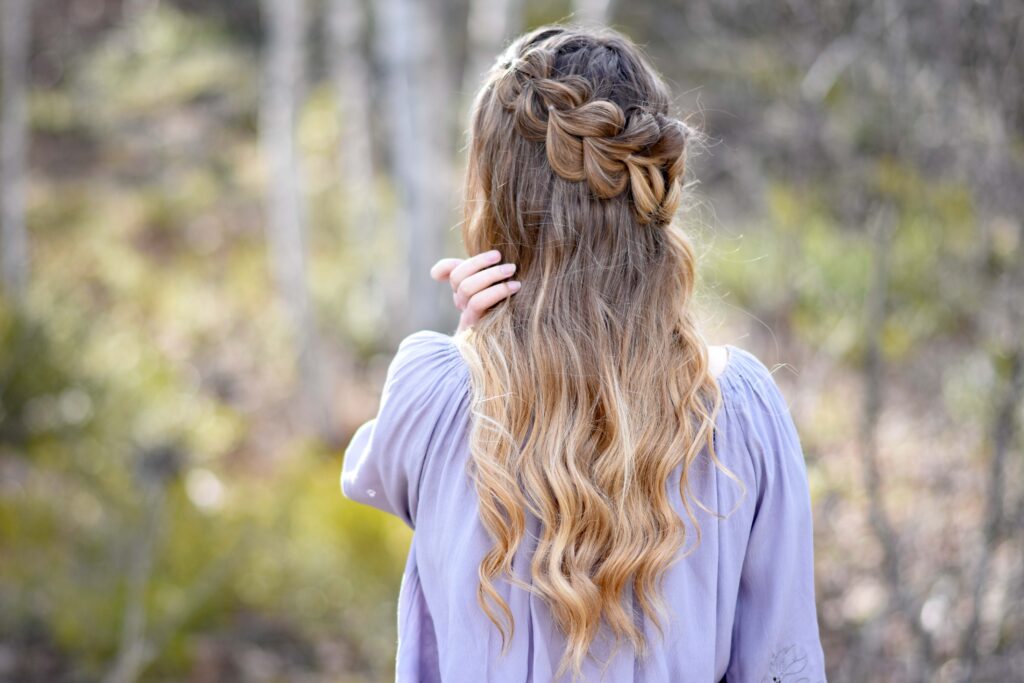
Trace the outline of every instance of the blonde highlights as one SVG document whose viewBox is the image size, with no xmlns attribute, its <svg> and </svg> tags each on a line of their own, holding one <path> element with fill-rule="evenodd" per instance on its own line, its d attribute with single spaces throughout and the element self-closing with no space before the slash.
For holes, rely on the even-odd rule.
<svg viewBox="0 0 1024 683">
<path fill-rule="evenodd" d="M 672 220 L 681 202 L 686 146 L 696 131 L 669 115 L 668 91 L 636 47 L 621 35 L 559 26 L 540 28 L 514 42 L 490 72 L 473 105 L 463 238 L 470 254 L 497 248 L 517 267 L 522 289 L 456 340 L 470 369 L 472 390 L 471 471 L 479 498 L 479 515 L 493 543 L 479 566 L 478 602 L 509 646 L 515 627 L 511 610 L 494 585 L 500 577 L 543 598 L 566 641 L 558 676 L 571 665 L 577 675 L 591 646 L 606 625 L 617 646 L 627 641 L 642 658 L 649 648 L 626 591 L 662 635 L 666 613 L 660 583 L 667 568 L 697 546 L 685 550 L 688 529 L 672 502 L 679 499 L 700 543 L 701 534 L 689 488 L 689 467 L 703 451 L 732 478 L 714 453 L 714 420 L 722 398 L 691 308 L 696 262 L 690 243 Z M 535 543 L 527 582 L 516 576 L 513 562 L 521 543 Z M 678 499 L 667 484 L 679 469 Z M 528 534 L 530 515 L 538 521 L 539 537 Z"/>
</svg>

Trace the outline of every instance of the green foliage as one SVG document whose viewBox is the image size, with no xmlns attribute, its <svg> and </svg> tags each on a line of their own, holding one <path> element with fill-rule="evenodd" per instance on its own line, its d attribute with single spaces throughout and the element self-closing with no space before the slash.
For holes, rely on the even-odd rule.
<svg viewBox="0 0 1024 683">
<path fill-rule="evenodd" d="M 0 356 L 0 444 L 23 448 L 48 443 L 58 439 L 77 436 L 86 428 L 91 417 L 93 401 L 89 392 L 76 382 L 76 369 L 46 326 L 25 313 L 0 301 L 0 348 L 5 350 Z"/>
<path fill-rule="evenodd" d="M 767 191 L 766 225 L 756 225 L 740 237 L 718 246 L 708 268 L 714 278 L 713 288 L 738 294 L 735 305 L 759 319 L 784 314 L 786 326 L 812 347 L 826 349 L 839 358 L 858 353 L 863 334 L 863 309 L 875 265 L 869 226 L 842 225 L 813 186 L 793 186 L 777 182 Z M 981 295 L 976 281 L 948 276 L 958 268 L 970 267 L 979 256 L 971 194 L 965 186 L 925 181 L 909 168 L 884 157 L 877 165 L 872 190 L 892 206 L 896 217 L 887 254 L 889 320 L 882 336 L 885 353 L 894 360 L 905 358 L 915 347 L 939 334 L 956 333 Z"/>
<path fill-rule="evenodd" d="M 142 14 L 134 25 L 114 36 L 82 61 L 81 97 L 89 97 L 94 121 L 115 124 L 127 113 L 135 117 L 164 115 L 168 109 L 196 103 L 209 98 L 235 100 L 251 96 L 254 76 L 244 53 L 236 49 L 210 24 L 184 14 L 167 4 L 162 4 L 154 10 Z"/>
<path fill-rule="evenodd" d="M 265 648 L 269 656 L 292 661 L 272 643 L 286 641 L 315 658 L 322 646 L 341 650 L 347 680 L 383 680 L 392 676 L 396 599 L 409 533 L 401 523 L 345 500 L 340 491 L 341 453 L 311 445 L 291 428 L 292 366 L 286 325 L 275 301 L 261 226 L 264 184 L 253 119 L 258 81 L 250 46 L 236 44 L 208 23 L 162 2 L 131 26 L 117 27 L 82 55 L 59 88 L 32 92 L 33 131 L 43 139 L 86 150 L 78 167 L 33 178 L 28 217 L 34 257 L 33 285 L 22 307 L 0 303 L 0 587 L 0 643 L 30 638 L 50 644 L 78 678 L 95 681 L 111 668 L 134 597 L 131 577 L 147 554 L 152 565 L 141 591 L 146 633 L 156 656 L 143 677 L 160 680 L 188 676 L 204 646 L 235 657 L 254 622 L 281 635 Z M 382 241 L 350 249 L 344 196 L 334 181 L 311 183 L 311 286 L 325 326 L 334 338 L 354 337 L 367 350 L 379 340 L 380 308 L 360 299 L 365 276 L 388 256 L 388 232 L 378 229 Z M 338 134 L 329 90 L 310 97 L 300 126 L 311 178 L 333 178 Z M 144 473 L 146 459 L 163 449 L 176 454 L 173 470 L 154 487 Z"/>
<path fill-rule="evenodd" d="M 268 471 L 230 465 L 225 456 L 238 450 L 243 418 L 228 406 L 196 392 L 165 358 L 152 357 L 127 338 L 121 340 L 115 358 L 133 361 L 124 373 L 107 364 L 115 359 L 92 346 L 106 346 L 108 330 L 102 325 L 62 338 L 47 326 L 3 308 L 4 375 L 0 448 L 5 469 L 14 474 L 0 501 L 0 540 L 5 558 L 0 565 L 0 634 L 15 634 L 32 620 L 42 619 L 56 641 L 87 675 L 98 675 L 117 650 L 133 558 L 147 535 L 145 484 L 137 475 L 141 444 L 180 440 L 189 455 L 182 477 L 171 484 L 156 513 L 159 523 L 152 570 L 146 586 L 145 603 L 153 635 L 165 653 L 154 670 L 181 674 L 190 663 L 187 645 L 198 634 L 217 632 L 241 610 L 272 614 L 288 621 L 305 639 L 341 638 L 359 642 L 370 662 L 388 662 L 396 589 L 409 534 L 398 522 L 342 499 L 339 488 L 340 455 L 300 449 Z M 359 632 L 370 624 L 379 637 L 366 637 Z M 49 311 L 51 319 L 61 320 L 59 311 Z"/>
<path fill-rule="evenodd" d="M 822 201 L 806 188 L 796 189 L 776 182 L 768 192 L 767 226 L 756 226 L 733 241 L 718 245 L 707 267 L 714 280 L 714 288 L 736 294 L 734 305 L 744 313 L 758 319 L 775 318 L 780 311 L 793 330 L 809 343 L 842 357 L 855 344 L 861 332 L 857 324 L 859 302 L 864 298 L 871 259 L 868 247 L 862 235 L 838 225 L 823 206 Z"/>
</svg>

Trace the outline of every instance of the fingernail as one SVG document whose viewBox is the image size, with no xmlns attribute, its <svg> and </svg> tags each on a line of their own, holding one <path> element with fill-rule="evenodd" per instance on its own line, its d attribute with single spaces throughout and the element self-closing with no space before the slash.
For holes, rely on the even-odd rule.
<svg viewBox="0 0 1024 683">
<path fill-rule="evenodd" d="M 512 274 L 516 269 L 516 264 L 505 264 L 502 268 L 501 272 L 504 274 Z"/>
<path fill-rule="evenodd" d="M 508 283 L 509 289 L 513 292 L 518 291 L 521 287 L 521 282 L 517 281 L 511 281 Z"/>
<path fill-rule="evenodd" d="M 498 250 L 492 250 L 486 253 L 486 258 L 490 261 L 495 261 L 499 260 L 501 255 Z"/>
</svg>

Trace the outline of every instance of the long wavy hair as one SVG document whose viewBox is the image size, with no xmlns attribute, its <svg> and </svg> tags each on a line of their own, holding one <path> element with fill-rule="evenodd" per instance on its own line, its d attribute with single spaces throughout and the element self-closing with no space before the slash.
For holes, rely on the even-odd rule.
<svg viewBox="0 0 1024 683">
<path fill-rule="evenodd" d="M 694 250 L 673 219 L 682 199 L 687 145 L 700 133 L 670 114 L 668 89 L 632 41 L 613 31 L 548 25 L 520 37 L 498 59 L 475 98 L 471 120 L 462 240 L 469 254 L 499 248 L 506 260 L 516 263 L 522 288 L 455 340 L 470 369 L 472 390 L 471 471 L 479 498 L 480 517 L 493 542 L 479 567 L 478 603 L 501 633 L 505 653 L 516 628 L 511 610 L 494 586 L 500 577 L 542 597 L 566 640 L 558 676 L 571 664 L 577 675 L 604 623 L 613 633 L 616 650 L 625 639 L 642 658 L 649 648 L 627 600 L 627 588 L 662 636 L 665 611 L 659 583 L 668 567 L 685 555 L 686 525 L 673 506 L 669 474 L 680 467 L 679 494 L 700 543 L 700 527 L 692 509 L 687 470 L 703 449 L 733 480 L 740 481 L 714 456 L 713 425 L 721 398 L 691 306 L 695 275 Z M 529 514 L 540 521 L 528 584 L 514 575 L 513 558 L 527 534 Z"/>
</svg>

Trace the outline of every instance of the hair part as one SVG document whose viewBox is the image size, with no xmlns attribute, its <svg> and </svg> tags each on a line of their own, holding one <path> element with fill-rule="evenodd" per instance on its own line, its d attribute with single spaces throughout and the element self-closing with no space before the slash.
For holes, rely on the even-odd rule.
<svg viewBox="0 0 1024 683">
<path fill-rule="evenodd" d="M 689 533 L 666 483 L 679 470 L 679 498 L 699 542 L 702 532 L 693 510 L 688 468 L 703 452 L 733 480 L 743 485 L 714 454 L 713 428 L 721 398 L 691 306 L 696 273 L 693 247 L 673 220 L 682 199 L 687 145 L 699 132 L 670 115 L 668 90 L 636 46 L 619 33 L 549 25 L 516 39 L 492 68 L 473 103 L 462 240 L 470 254 L 497 248 L 515 264 L 523 287 L 456 340 L 470 369 L 473 419 L 470 433 L 471 471 L 479 498 L 480 517 L 493 543 L 479 567 L 478 602 L 502 635 L 504 653 L 515 633 L 512 612 L 494 585 L 500 577 L 543 598 L 567 642 L 557 676 L 571 665 L 576 675 L 604 624 L 617 646 L 628 641 L 642 658 L 649 647 L 626 599 L 628 590 L 662 636 L 665 611 L 660 582 L 666 570 L 681 557 Z M 512 561 L 521 543 L 535 541 L 528 584 L 515 575 Z M 529 515 L 539 521 L 539 538 L 527 536 Z"/>
</svg>

